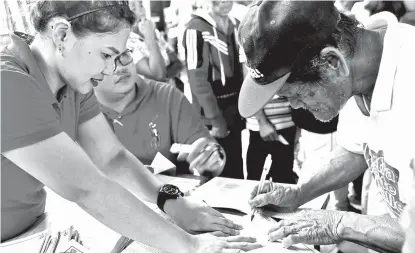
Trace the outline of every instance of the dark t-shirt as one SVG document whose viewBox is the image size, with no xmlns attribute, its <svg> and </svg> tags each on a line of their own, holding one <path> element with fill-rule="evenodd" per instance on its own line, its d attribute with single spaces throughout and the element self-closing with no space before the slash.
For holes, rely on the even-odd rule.
<svg viewBox="0 0 415 253">
<path fill-rule="evenodd" d="M 170 152 L 170 148 L 173 143 L 190 144 L 202 137 L 211 138 L 208 130 L 205 126 L 200 116 L 194 109 L 182 92 L 170 84 L 162 83 L 149 80 L 143 80 L 138 84 L 138 91 L 135 100 L 120 113 L 118 113 L 110 108 L 102 106 L 102 111 L 107 118 L 116 135 L 123 145 L 141 161 L 145 164 L 150 165 L 158 151 L 164 156 L 170 160 L 175 162 L 175 156 Z M 152 145 L 153 136 L 149 126 L 153 122 L 160 138 L 158 150 Z"/>
<path fill-rule="evenodd" d="M 34 144 L 54 136 L 62 132 L 66 133 L 75 141 L 78 125 L 94 117 L 100 113 L 100 108 L 92 91 L 85 95 L 75 92 L 68 85 L 61 89 L 62 98 L 58 101 L 51 91 L 43 75 L 38 66 L 28 45 L 21 39 L 11 34 L 11 40 L 9 45 L 1 50 L 1 153 Z M 5 240 L 17 235 L 26 229 L 44 212 L 46 195 L 42 183 L 20 168 L 2 155 L 1 164 L 1 241 Z"/>
<path fill-rule="evenodd" d="M 292 109 L 291 113 L 292 115 L 292 120 L 294 121 L 295 125 L 302 129 L 306 130 L 313 133 L 323 134 L 327 134 L 332 133 L 337 131 L 338 117 L 339 116 L 337 116 L 330 121 L 328 122 L 322 122 L 316 119 L 312 113 L 304 109 L 300 108 L 301 109 Z"/>
</svg>

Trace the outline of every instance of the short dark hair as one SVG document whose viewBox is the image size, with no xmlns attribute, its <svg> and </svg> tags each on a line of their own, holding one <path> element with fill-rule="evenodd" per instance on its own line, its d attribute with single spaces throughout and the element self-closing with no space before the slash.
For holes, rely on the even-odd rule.
<svg viewBox="0 0 415 253">
<path fill-rule="evenodd" d="M 31 20 L 36 31 L 43 32 L 46 28 L 49 21 L 55 17 L 62 17 L 67 19 L 86 11 L 100 8 L 104 9 L 87 14 L 74 19 L 71 22 L 74 34 L 81 37 L 86 35 L 88 33 L 109 33 L 116 32 L 126 25 L 131 26 L 135 23 L 136 19 L 134 12 L 130 9 L 128 5 L 121 5 L 120 2 L 127 2 L 125 1 L 101 1 L 97 0 L 83 1 L 74 1 L 70 0 L 66 1 L 43 0 L 39 0 L 31 7 Z M 102 8 L 107 6 L 107 8 Z"/>
<path fill-rule="evenodd" d="M 354 50 L 356 46 L 357 39 L 363 27 L 360 22 L 356 20 L 354 16 L 340 13 L 340 20 L 335 30 L 327 40 L 326 42 L 319 46 L 306 50 L 299 59 L 295 62 L 290 76 L 287 82 L 316 82 L 321 80 L 321 74 L 320 67 L 324 62 L 320 55 L 322 49 L 327 46 L 332 46 L 341 49 L 346 55 L 346 57 L 350 57 L 354 55 Z"/>
</svg>

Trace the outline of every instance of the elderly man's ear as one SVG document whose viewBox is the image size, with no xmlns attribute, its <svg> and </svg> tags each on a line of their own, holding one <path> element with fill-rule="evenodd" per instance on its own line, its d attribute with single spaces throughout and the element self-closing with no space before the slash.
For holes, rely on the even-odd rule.
<svg viewBox="0 0 415 253">
<path fill-rule="evenodd" d="M 342 53 L 336 48 L 332 47 L 325 47 L 325 48 L 321 50 L 320 54 L 321 58 L 325 60 L 330 68 L 335 71 L 338 71 L 340 75 L 344 76 L 348 76 L 350 73 L 349 69 L 347 65 L 346 60 Z"/>
</svg>

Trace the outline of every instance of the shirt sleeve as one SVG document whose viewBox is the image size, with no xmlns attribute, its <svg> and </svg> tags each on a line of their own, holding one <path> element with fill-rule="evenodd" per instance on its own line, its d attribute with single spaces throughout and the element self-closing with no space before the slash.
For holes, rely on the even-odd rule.
<svg viewBox="0 0 415 253">
<path fill-rule="evenodd" d="M 186 98 L 182 92 L 173 87 L 173 103 L 172 114 L 172 122 L 174 137 L 173 135 L 174 142 L 178 143 L 191 144 L 199 138 L 204 137 L 211 138 L 211 136 L 203 121 L 200 116 L 195 110 L 194 108 Z"/>
<path fill-rule="evenodd" d="M 220 109 L 215 95 L 212 89 L 211 84 L 208 79 L 209 67 L 209 50 L 208 46 L 204 41 L 201 32 L 194 29 L 187 29 L 184 35 L 183 43 L 185 50 L 189 82 L 192 93 L 203 109 L 206 118 L 211 119 L 220 116 L 222 113 Z"/>
<path fill-rule="evenodd" d="M 84 95 L 83 99 L 81 101 L 80 105 L 79 124 L 81 124 L 93 118 L 98 115 L 101 111 L 100 107 L 94 94 L 94 90 L 91 90 L 88 94 Z"/>
<path fill-rule="evenodd" d="M 349 151 L 353 153 L 359 154 L 363 154 L 363 143 L 365 142 L 365 138 L 367 131 L 370 118 L 362 114 L 355 101 L 354 98 L 351 98 L 340 112 L 339 117 L 339 122 L 337 128 L 337 139 L 338 145 Z"/>
<path fill-rule="evenodd" d="M 1 152 L 4 152 L 34 144 L 54 136 L 63 131 L 56 111 L 53 108 L 51 99 L 41 90 L 32 77 L 19 71 L 11 70 L 2 70 L 1 73 L 1 108 Z"/>
</svg>

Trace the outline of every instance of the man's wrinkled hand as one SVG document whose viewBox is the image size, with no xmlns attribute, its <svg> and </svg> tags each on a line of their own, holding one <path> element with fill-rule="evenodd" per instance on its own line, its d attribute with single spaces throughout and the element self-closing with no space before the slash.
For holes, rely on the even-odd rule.
<svg viewBox="0 0 415 253">
<path fill-rule="evenodd" d="M 271 228 L 269 232 L 269 237 L 270 241 L 276 241 L 282 239 L 282 245 L 287 248 L 295 244 L 301 243 L 313 245 L 320 245 L 335 244 L 341 241 L 338 230 L 339 225 L 345 212 L 326 210 L 309 210 L 300 212 L 294 219 L 280 221 L 277 225 Z"/>
<path fill-rule="evenodd" d="M 221 213 L 212 208 L 202 201 L 192 197 L 185 197 L 172 200 L 167 200 L 165 204 L 164 209 L 169 216 L 174 220 L 176 224 L 190 233 L 209 232 L 222 232 L 222 234 L 216 234 L 223 236 L 230 236 L 239 235 L 239 231 L 243 228 L 241 225 L 236 224 L 230 220 L 225 218 Z"/>
<path fill-rule="evenodd" d="M 257 195 L 259 185 L 255 186 L 251 193 L 249 203 L 253 207 L 262 207 L 268 205 L 274 205 L 280 207 L 288 208 L 290 210 L 294 210 L 298 208 L 300 201 L 300 190 L 297 185 L 289 184 L 274 183 L 266 181 L 263 186 L 259 194 Z"/>
</svg>

